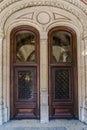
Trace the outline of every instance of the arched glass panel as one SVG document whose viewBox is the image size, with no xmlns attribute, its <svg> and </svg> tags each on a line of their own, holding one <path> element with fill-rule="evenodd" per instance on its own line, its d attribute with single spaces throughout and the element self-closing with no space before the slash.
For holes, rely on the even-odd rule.
<svg viewBox="0 0 87 130">
<path fill-rule="evenodd" d="M 33 32 L 29 31 L 18 31 L 20 32 L 16 33 L 16 61 L 19 62 L 35 62 L 36 61 L 35 52 L 35 45 L 36 41 L 35 34 Z"/>
<path fill-rule="evenodd" d="M 70 42 L 71 44 L 70 40 L 71 34 L 65 31 L 55 31 L 54 33 L 53 31 L 52 38 L 52 61 L 53 63 L 64 62 L 71 62 L 72 61 L 72 57 L 71 54 L 72 56 L 71 51 L 71 46 Z"/>
</svg>

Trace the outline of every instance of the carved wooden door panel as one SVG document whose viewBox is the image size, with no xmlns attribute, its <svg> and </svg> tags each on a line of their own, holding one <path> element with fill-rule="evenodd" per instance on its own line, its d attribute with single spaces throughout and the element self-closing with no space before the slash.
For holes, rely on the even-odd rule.
<svg viewBox="0 0 87 130">
<path fill-rule="evenodd" d="M 22 26 L 14 29 L 11 34 L 11 119 L 14 118 L 20 119 L 27 118 L 39 118 L 39 55 L 39 34 L 37 30 L 31 27 Z"/>
<path fill-rule="evenodd" d="M 49 98 L 50 114 L 50 118 L 73 118 L 78 117 L 78 110 L 77 105 L 78 107 L 78 101 L 77 96 L 78 98 L 77 91 L 77 69 L 76 60 L 76 38 L 75 34 L 72 30 L 65 27 L 60 27 L 52 29 L 49 33 Z"/>
</svg>

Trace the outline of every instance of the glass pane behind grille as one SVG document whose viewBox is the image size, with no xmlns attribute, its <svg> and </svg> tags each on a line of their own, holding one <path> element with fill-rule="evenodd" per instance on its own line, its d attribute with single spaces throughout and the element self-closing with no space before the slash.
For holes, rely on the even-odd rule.
<svg viewBox="0 0 87 130">
<path fill-rule="evenodd" d="M 35 45 L 36 39 L 35 41 L 35 36 L 32 32 L 26 31 L 21 31 L 17 33 L 16 36 L 16 61 L 19 62 L 35 62 L 36 58 L 35 60 Z"/>
<path fill-rule="evenodd" d="M 71 50 L 70 37 L 71 37 L 70 34 L 64 31 L 57 31 L 53 33 L 52 38 L 53 42 L 52 40 L 52 61 L 53 63 L 64 62 L 70 63 L 72 61 Z"/>
<path fill-rule="evenodd" d="M 19 71 L 18 74 L 18 99 L 21 100 L 26 100 L 31 99 L 33 95 L 32 94 L 32 84 L 33 86 L 32 79 L 32 72 L 29 71 L 25 72 L 27 71 L 23 72 L 25 71 Z"/>
<path fill-rule="evenodd" d="M 69 71 L 67 70 L 56 70 L 55 73 L 55 99 L 69 99 Z"/>
</svg>

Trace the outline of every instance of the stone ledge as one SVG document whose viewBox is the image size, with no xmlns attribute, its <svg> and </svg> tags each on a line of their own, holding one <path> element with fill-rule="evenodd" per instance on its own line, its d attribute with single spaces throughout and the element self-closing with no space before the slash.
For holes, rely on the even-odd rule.
<svg viewBox="0 0 87 130">
<path fill-rule="evenodd" d="M 87 130 L 87 127 L 86 127 L 84 128 L 83 129 L 83 130 Z"/>
<path fill-rule="evenodd" d="M 25 127 L 23 128 L 19 127 L 15 127 L 10 129 L 9 127 L 9 130 L 68 130 L 64 127 Z M 6 128 L 0 128 L 0 130 L 7 130 L 7 126 Z"/>
</svg>

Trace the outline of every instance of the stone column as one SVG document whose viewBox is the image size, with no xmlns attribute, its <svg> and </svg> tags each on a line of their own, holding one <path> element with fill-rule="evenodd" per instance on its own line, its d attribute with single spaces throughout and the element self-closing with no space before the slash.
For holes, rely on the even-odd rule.
<svg viewBox="0 0 87 130">
<path fill-rule="evenodd" d="M 3 34 L 0 30 L 0 125 L 3 124 L 3 90 L 2 77 L 2 71 L 3 73 L 2 66 L 2 48 L 3 38 Z"/>
<path fill-rule="evenodd" d="M 40 45 L 40 119 L 41 123 L 47 123 L 49 119 L 49 115 L 48 112 L 49 114 L 48 109 L 48 47 L 47 38 L 47 34 L 48 33 L 44 32 L 41 34 Z"/>
<path fill-rule="evenodd" d="M 6 44 L 6 40 L 4 37 L 3 44 L 3 119 L 4 117 L 3 121 L 6 122 L 8 121 L 8 113 L 7 100 L 8 100 L 7 95 L 7 83 L 8 85 L 7 80 L 7 52 L 6 54 L 7 48 Z"/>
<path fill-rule="evenodd" d="M 86 87 L 85 80 L 85 44 L 83 43 L 85 43 L 83 39 L 81 42 L 79 54 L 78 59 L 79 59 L 78 66 L 78 88 L 79 92 L 78 90 L 79 94 L 79 107 L 80 105 L 79 110 L 80 113 L 79 114 L 79 119 L 82 121 L 84 121 L 84 112 L 85 98 L 85 90 L 86 92 L 85 88 L 86 90 L 85 85 Z"/>
<path fill-rule="evenodd" d="M 84 113 L 83 117 L 83 121 L 87 123 L 87 35 L 84 39 L 84 59 L 85 57 L 84 61 L 85 59 L 84 65 L 85 75 L 84 73 L 85 84 L 84 84 L 85 86 L 86 87 L 82 88 L 84 92 L 84 104 L 83 107 L 84 111 L 83 115 Z M 85 92 L 84 90 L 85 88 Z"/>
<path fill-rule="evenodd" d="M 84 53 L 85 61 L 84 65 L 85 69 L 85 88 L 86 86 L 85 93 L 85 103 L 87 106 L 87 37 L 84 38 L 85 47 L 83 48 L 85 48 Z"/>
</svg>

